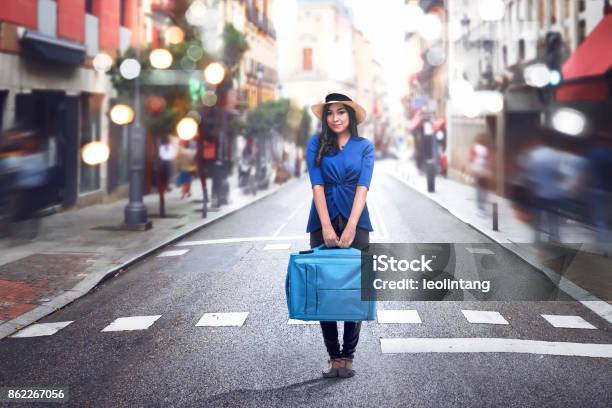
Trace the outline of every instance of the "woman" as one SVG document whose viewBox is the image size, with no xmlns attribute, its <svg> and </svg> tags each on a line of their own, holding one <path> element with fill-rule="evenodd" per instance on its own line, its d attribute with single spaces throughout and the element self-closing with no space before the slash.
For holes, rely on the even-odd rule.
<svg viewBox="0 0 612 408">
<path fill-rule="evenodd" d="M 191 191 L 192 173 L 196 170 L 195 159 L 196 151 L 189 146 L 189 141 L 181 140 L 179 147 L 177 158 L 177 162 L 179 173 L 176 182 L 177 186 L 181 186 L 181 199 L 187 197 L 191 197 Z"/>
<path fill-rule="evenodd" d="M 374 146 L 366 139 L 358 136 L 357 125 L 365 119 L 366 113 L 364 109 L 345 95 L 333 93 L 326 96 L 325 102 L 312 106 L 312 111 L 322 122 L 321 135 L 315 135 L 309 140 L 307 148 L 307 164 L 313 192 L 313 199 L 308 222 L 307 231 L 310 235 L 310 247 L 316 247 L 324 243 L 327 247 L 355 248 L 365 250 L 369 243 L 369 232 L 373 231 L 366 204 L 366 199 L 373 171 L 374 161 Z M 359 338 L 361 322 L 344 322 L 343 346 L 341 350 L 338 338 L 337 322 L 320 322 L 324 340 L 329 356 L 327 368 L 323 372 L 323 377 L 350 377 L 354 375 L 353 358 Z"/>
</svg>

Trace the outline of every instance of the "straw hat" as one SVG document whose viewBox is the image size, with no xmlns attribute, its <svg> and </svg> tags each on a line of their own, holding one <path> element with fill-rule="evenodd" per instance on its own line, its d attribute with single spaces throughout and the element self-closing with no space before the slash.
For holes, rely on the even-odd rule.
<svg viewBox="0 0 612 408">
<path fill-rule="evenodd" d="M 355 102 L 345 95 L 338 93 L 330 93 L 325 98 L 325 102 L 321 102 L 310 107 L 314 115 L 322 121 L 322 115 L 324 108 L 324 106 L 328 104 L 339 103 L 349 106 L 355 110 L 357 124 L 361 123 L 365 120 L 366 116 L 366 112 L 364 108 Z"/>
</svg>

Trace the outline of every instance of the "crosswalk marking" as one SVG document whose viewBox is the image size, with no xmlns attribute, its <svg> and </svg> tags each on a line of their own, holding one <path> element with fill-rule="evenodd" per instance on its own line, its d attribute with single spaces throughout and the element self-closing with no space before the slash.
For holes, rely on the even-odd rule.
<svg viewBox="0 0 612 408">
<path fill-rule="evenodd" d="M 321 323 L 318 321 L 305 321 L 301 320 L 289 319 L 287 323 L 287 324 L 292 325 L 313 325 Z"/>
<path fill-rule="evenodd" d="M 589 357 L 612 358 L 612 344 L 597 344 L 562 342 L 554 342 L 518 339 L 494 338 L 380 338 L 381 352 L 386 354 L 397 353 L 520 353 L 549 355 Z"/>
<path fill-rule="evenodd" d="M 72 321 L 68 321 L 64 322 L 40 323 L 31 325 L 20 331 L 10 336 L 12 338 L 24 338 L 31 337 L 48 336 L 52 335 L 56 333 L 60 330 L 74 322 Z"/>
<path fill-rule="evenodd" d="M 189 251 L 190 250 L 169 250 L 171 251 L 167 251 L 163 252 L 156 257 L 170 257 L 183 255 Z"/>
<path fill-rule="evenodd" d="M 109 325 L 102 330 L 102 332 L 124 331 L 139 330 L 145 330 L 149 328 L 155 321 L 161 317 L 161 315 L 154 315 L 150 316 L 142 316 L 122 317 L 115 320 Z"/>
<path fill-rule="evenodd" d="M 485 324 L 496 324 L 509 325 L 508 321 L 499 313 L 494 311 L 465 310 L 464 310 L 462 310 L 463 315 L 464 315 L 468 322 L 476 324 L 478 323 Z"/>
<path fill-rule="evenodd" d="M 390 323 L 401 324 L 405 323 L 410 324 L 418 324 L 422 323 L 420 316 L 416 310 L 377 310 L 377 316 L 378 322 L 382 324 L 388 324 Z"/>
<path fill-rule="evenodd" d="M 291 243 L 278 243 L 274 244 L 267 244 L 265 245 L 264 250 L 285 250 L 290 248 L 291 247 Z"/>
<path fill-rule="evenodd" d="M 557 328 L 566 328 L 589 329 L 595 329 L 597 328 L 582 318 L 578 316 L 564 315 L 550 315 L 542 314 L 541 316 L 549 322 L 553 326 Z"/>
<path fill-rule="evenodd" d="M 195 326 L 243 326 L 250 312 L 231 312 L 229 313 L 205 313 Z M 117 331 L 140 330 L 148 329 L 161 315 L 135 316 L 118 318 L 102 330 L 102 332 Z M 421 324 L 422 320 L 417 310 L 378 310 L 376 324 Z M 72 321 L 45 323 L 33 324 L 9 336 L 15 338 L 22 338 L 55 335 L 59 330 L 74 322 Z M 541 316 L 556 328 L 598 329 L 580 316 L 564 315 L 552 315 L 542 314 Z M 475 324 L 490 324 L 509 325 L 508 321 L 499 313 L 495 311 L 467 310 L 461 310 L 467 322 Z M 294 319 L 288 319 L 287 325 L 317 325 L 320 321 L 305 321 Z"/>
<path fill-rule="evenodd" d="M 474 254 L 494 254 L 494 252 L 486 248 L 480 248 L 466 247 L 466 250 L 471 253 Z"/>
<path fill-rule="evenodd" d="M 242 326 L 244 323 L 249 313 L 247 312 L 230 312 L 228 313 L 207 313 L 203 315 L 196 325 L 197 326 Z"/>
</svg>

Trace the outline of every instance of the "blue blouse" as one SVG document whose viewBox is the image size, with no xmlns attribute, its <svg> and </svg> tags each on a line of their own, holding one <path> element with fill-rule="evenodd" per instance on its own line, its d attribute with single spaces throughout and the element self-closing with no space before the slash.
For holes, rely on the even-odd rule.
<svg viewBox="0 0 612 408">
<path fill-rule="evenodd" d="M 315 167 L 314 163 L 319 142 L 319 136 L 314 134 L 307 143 L 306 159 L 311 185 L 324 185 L 325 196 L 330 219 L 333 220 L 341 213 L 346 220 L 350 216 L 356 192 L 356 187 L 360 185 L 369 188 L 373 172 L 374 162 L 374 148 L 371 142 L 364 138 L 351 136 L 342 150 L 337 153 L 323 156 L 319 167 Z M 314 202 L 313 197 L 306 232 L 313 232 L 321 229 L 322 227 Z M 356 226 L 373 232 L 369 216 L 368 208 L 366 203 Z"/>
</svg>

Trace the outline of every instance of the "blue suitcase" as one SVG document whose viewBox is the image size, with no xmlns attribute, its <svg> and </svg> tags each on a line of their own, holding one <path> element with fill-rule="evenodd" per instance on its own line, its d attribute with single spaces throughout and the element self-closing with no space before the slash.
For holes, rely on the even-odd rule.
<svg viewBox="0 0 612 408">
<path fill-rule="evenodd" d="M 329 321 L 352 321 L 375 320 L 376 316 L 376 301 L 361 301 L 361 251 L 353 248 L 327 248 L 322 245 L 311 250 L 291 254 L 286 277 L 286 297 L 290 318 L 300 320 Z"/>
</svg>

